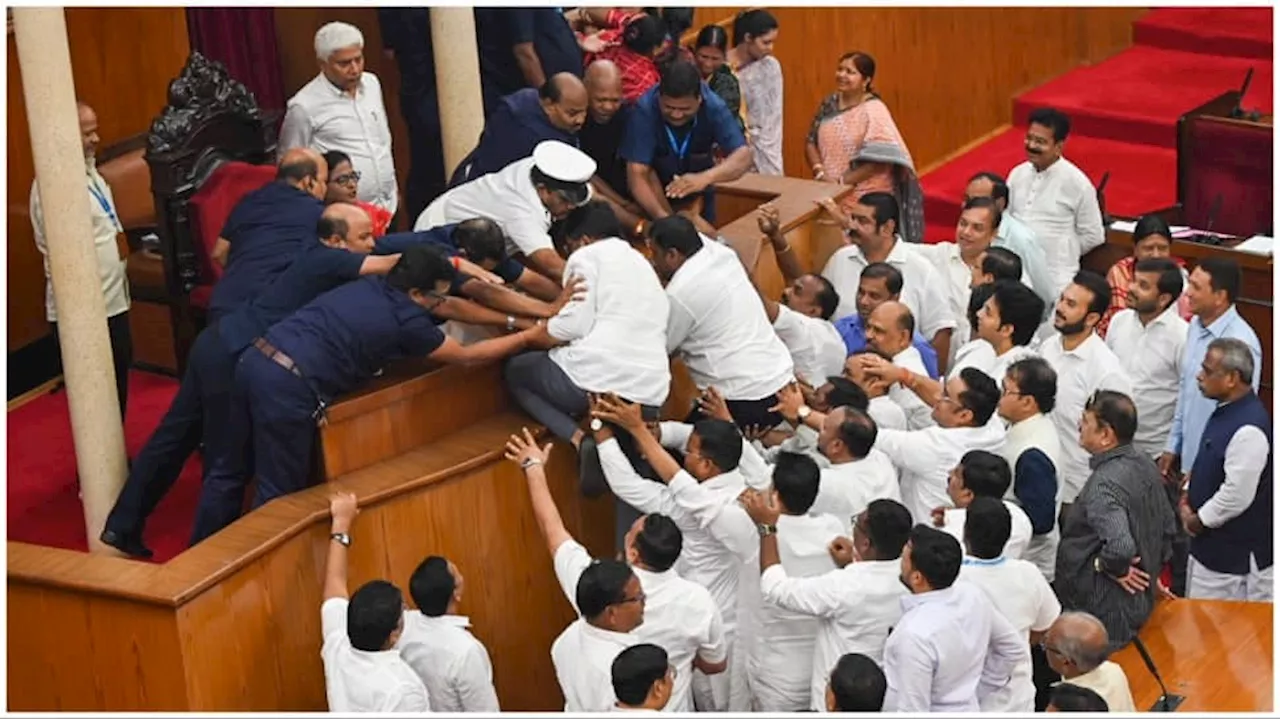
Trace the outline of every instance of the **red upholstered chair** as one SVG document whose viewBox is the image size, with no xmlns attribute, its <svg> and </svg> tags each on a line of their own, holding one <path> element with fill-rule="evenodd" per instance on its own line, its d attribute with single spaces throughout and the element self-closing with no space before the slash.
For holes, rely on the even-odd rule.
<svg viewBox="0 0 1280 719">
<path fill-rule="evenodd" d="M 266 185 L 274 179 L 277 169 L 271 165 L 255 165 L 237 161 L 232 161 L 219 165 L 191 198 L 188 206 L 190 222 L 200 265 L 200 281 L 190 292 L 191 305 L 206 311 L 213 286 L 222 275 L 223 267 L 211 260 L 212 251 L 230 213 L 244 196 Z"/>
</svg>

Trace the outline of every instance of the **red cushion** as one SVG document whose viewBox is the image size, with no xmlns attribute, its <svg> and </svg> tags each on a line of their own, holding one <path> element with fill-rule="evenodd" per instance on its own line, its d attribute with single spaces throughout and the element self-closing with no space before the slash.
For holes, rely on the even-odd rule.
<svg viewBox="0 0 1280 719">
<path fill-rule="evenodd" d="M 213 284 L 201 284 L 193 288 L 188 297 L 191 305 L 203 310 L 207 311 L 213 288 Z"/>
<path fill-rule="evenodd" d="M 192 197 L 189 204 L 191 228 L 196 250 L 200 257 L 202 283 L 214 284 L 221 276 L 223 268 L 210 260 L 210 255 L 232 210 L 245 195 L 266 185 L 275 178 L 276 168 L 270 165 L 256 165 L 232 160 L 219 166 Z"/>
</svg>

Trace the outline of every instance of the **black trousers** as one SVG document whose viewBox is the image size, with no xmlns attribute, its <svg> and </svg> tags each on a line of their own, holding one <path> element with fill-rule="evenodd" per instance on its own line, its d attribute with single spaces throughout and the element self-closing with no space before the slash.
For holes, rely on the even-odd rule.
<svg viewBox="0 0 1280 719">
<path fill-rule="evenodd" d="M 129 311 L 107 318 L 107 323 L 116 378 L 116 385 L 122 423 L 125 417 L 128 394 L 128 373 L 133 361 L 133 348 L 129 317 Z M 61 370 L 61 343 L 58 322 L 50 322 L 59 350 L 59 370 Z"/>
</svg>

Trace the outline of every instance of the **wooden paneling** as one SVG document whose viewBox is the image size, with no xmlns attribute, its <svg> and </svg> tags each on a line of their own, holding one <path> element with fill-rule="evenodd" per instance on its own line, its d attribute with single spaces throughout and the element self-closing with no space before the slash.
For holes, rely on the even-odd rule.
<svg viewBox="0 0 1280 719">
<path fill-rule="evenodd" d="M 183 7 L 112 8 L 76 7 L 65 10 L 76 95 L 94 107 L 99 117 L 101 146 L 109 146 L 146 130 L 166 103 L 167 84 L 181 69 L 190 51 Z M 34 172 L 27 119 L 14 36 L 8 35 L 7 147 L 8 291 L 8 347 L 11 352 L 49 333 L 44 317 L 44 276 L 40 254 L 35 248 L 27 207 Z"/>
</svg>

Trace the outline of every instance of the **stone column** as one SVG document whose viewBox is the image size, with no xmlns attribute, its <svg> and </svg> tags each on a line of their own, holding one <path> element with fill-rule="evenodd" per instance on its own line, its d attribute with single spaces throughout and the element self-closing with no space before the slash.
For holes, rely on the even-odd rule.
<svg viewBox="0 0 1280 719">
<path fill-rule="evenodd" d="M 476 145 L 484 127 L 484 112 L 473 9 L 465 6 L 431 7 L 430 18 L 446 179 L 450 177 L 462 160 Z"/>
<path fill-rule="evenodd" d="M 64 13 L 61 7 L 20 7 L 13 10 L 15 34 L 36 176 L 42 205 L 51 274 L 58 315 L 64 373 L 90 551 L 115 553 L 97 539 L 123 484 L 126 472 L 125 448 L 101 283 L 93 238 L 78 115 Z"/>
</svg>

